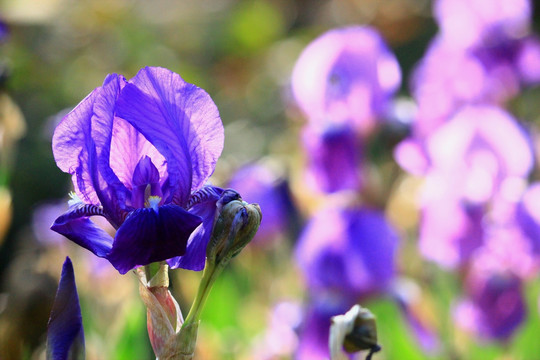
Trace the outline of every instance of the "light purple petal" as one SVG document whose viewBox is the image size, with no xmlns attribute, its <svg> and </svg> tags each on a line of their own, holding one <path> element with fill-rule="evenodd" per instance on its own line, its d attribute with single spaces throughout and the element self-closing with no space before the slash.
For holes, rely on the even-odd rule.
<svg viewBox="0 0 540 360">
<path fill-rule="evenodd" d="M 530 140 L 524 131 L 510 114 L 497 107 L 491 106 L 471 106 L 463 109 L 429 138 L 427 145 L 428 152 L 433 166 L 442 168 L 461 169 L 466 165 L 470 171 L 476 166 L 480 166 L 493 176 L 526 177 L 532 168 L 533 164 L 533 155 Z M 466 176 L 462 171 L 461 176 Z"/>
<path fill-rule="evenodd" d="M 215 164 L 223 148 L 224 132 L 217 108 L 207 93 L 203 90 L 186 82 L 178 75 L 166 69 L 146 67 L 142 69 L 124 88 L 117 103 L 117 116 L 126 120 L 149 140 L 167 160 L 169 181 L 176 204 L 185 204 L 191 192 L 200 188 L 214 171 Z"/>
<path fill-rule="evenodd" d="M 122 215 L 129 192 L 110 167 L 109 162 L 110 155 L 109 151 L 112 134 L 114 103 L 124 82 L 123 78 L 113 74 L 106 78 L 102 87 L 97 88 L 68 114 L 64 117 L 55 130 L 53 137 L 53 152 L 58 166 L 65 172 L 72 174 L 72 179 L 77 193 L 84 202 L 96 205 L 102 205 L 110 220 L 116 227 L 122 222 Z"/>
<path fill-rule="evenodd" d="M 103 89 L 97 88 L 84 99 L 70 112 L 65 116 L 55 129 L 52 141 L 53 153 L 58 167 L 63 171 L 71 174 L 75 190 L 77 194 L 84 202 L 96 205 L 101 205 L 99 198 L 94 187 L 91 169 L 96 167 L 95 158 L 95 144 L 90 136 L 91 128 L 91 121 L 93 114 L 93 106 L 97 96 Z"/>
<path fill-rule="evenodd" d="M 292 87 L 297 103 L 311 121 L 318 122 L 352 120 L 360 129 L 368 129 L 375 118 L 379 117 L 386 109 L 389 99 L 400 85 L 401 79 L 400 69 L 396 59 L 390 51 L 377 31 L 369 27 L 353 26 L 329 31 L 312 42 L 301 54 L 294 68 L 292 76 Z"/>
<path fill-rule="evenodd" d="M 71 261 L 68 256 L 64 263 L 58 288 L 48 324 L 47 341 L 47 360 L 51 360 L 84 359 L 85 355 L 84 349 L 85 345 L 81 311 L 79 303 L 73 268 Z"/>
<path fill-rule="evenodd" d="M 461 46 L 467 46 L 488 39 L 496 39 L 501 37 L 510 38 L 515 38 L 524 33 L 530 25 L 531 8 L 529 0 L 515 0 L 511 1 L 503 0 L 439 0 L 435 2 L 434 11 L 435 16 L 440 26 L 443 36 L 452 42 Z"/>
<path fill-rule="evenodd" d="M 197 271 L 202 270 L 205 265 L 207 245 L 210 239 L 217 210 L 216 204 L 223 193 L 223 189 L 211 186 L 205 186 L 191 197 L 191 201 L 195 203 L 190 207 L 189 212 L 202 218 L 202 224 L 193 232 L 189 238 L 185 255 L 168 260 L 171 268 L 182 268 Z"/>
<path fill-rule="evenodd" d="M 53 225 L 51 226 L 51 230 L 58 232 L 77 244 L 89 250 L 97 256 L 102 257 L 107 257 L 112 247 L 113 240 L 111 236 L 94 224 L 88 217 L 97 213 L 88 205 L 84 206 L 73 206 L 69 208 L 67 212 L 57 218 Z"/>
<path fill-rule="evenodd" d="M 179 206 L 171 205 L 164 205 L 156 209 L 149 208 L 137 209 L 132 212 L 117 231 L 112 249 L 107 258 L 119 272 L 123 274 L 135 267 L 149 264 L 153 262 L 162 261 L 185 254 L 188 238 L 201 222 L 201 217 L 189 213 Z"/>
</svg>

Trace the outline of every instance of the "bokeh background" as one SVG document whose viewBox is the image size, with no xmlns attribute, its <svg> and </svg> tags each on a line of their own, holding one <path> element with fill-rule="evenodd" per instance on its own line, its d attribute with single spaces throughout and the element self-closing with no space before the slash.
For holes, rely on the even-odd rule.
<svg viewBox="0 0 540 360">
<path fill-rule="evenodd" d="M 306 160 L 300 137 L 306 119 L 291 96 L 291 75 L 295 62 L 308 43 L 329 29 L 354 24 L 373 26 L 380 32 L 400 64 L 403 80 L 397 96 L 409 100 L 411 74 L 438 30 L 429 0 L 244 0 L 154 0 L 4 0 L 0 2 L 0 18 L 8 27 L 0 45 L 0 140 L 0 359 L 42 359 L 46 327 L 63 260 L 68 254 L 74 263 L 83 313 L 88 359 L 149 359 L 153 356 L 145 329 L 146 314 L 137 292 L 137 279 L 133 274 L 119 275 L 111 266 L 49 231 L 48 226 L 65 208 L 71 185 L 70 177 L 56 168 L 51 149 L 52 130 L 59 119 L 105 79 L 106 74 L 116 72 L 130 78 L 146 65 L 167 67 L 208 92 L 217 104 L 225 127 L 225 147 L 212 180 L 215 185 L 227 186 L 244 165 L 256 162 L 270 169 L 262 178 L 279 185 L 290 203 L 276 214 L 288 222 L 266 236 L 272 239 L 251 244 L 237 257 L 215 285 L 205 311 L 199 336 L 198 359 L 292 359 L 304 330 L 309 296 L 294 254 L 297 239 L 311 216 L 328 198 L 306 187 L 303 176 Z M 444 269 L 418 255 L 417 241 L 418 208 L 397 196 L 416 192 L 415 179 L 407 179 L 393 158 L 394 147 L 408 134 L 404 124 L 380 130 L 369 139 L 368 154 L 370 186 L 361 200 L 387 212 L 400 237 L 395 267 L 423 291 L 415 313 L 439 346 L 424 348 L 398 304 L 387 296 L 371 297 L 362 302 L 376 314 L 383 351 L 374 357 L 382 359 L 540 359 L 538 295 L 540 290 L 536 276 L 523 283 L 527 312 L 525 321 L 503 341 L 480 340 L 458 329 L 451 308 L 462 291 L 463 273 Z M 512 104 L 513 114 L 536 131 L 540 119 L 539 90 L 533 86 L 523 89 Z M 172 278 L 172 290 L 186 313 L 201 274 L 177 269 Z M 533 5 L 532 30 L 540 31 L 539 6 Z M 234 181 L 242 183 L 244 178 L 237 175 Z"/>
</svg>

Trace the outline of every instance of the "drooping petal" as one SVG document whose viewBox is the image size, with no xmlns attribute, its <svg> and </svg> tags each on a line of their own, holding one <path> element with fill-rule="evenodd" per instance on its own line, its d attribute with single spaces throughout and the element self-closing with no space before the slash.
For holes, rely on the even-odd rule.
<svg viewBox="0 0 540 360">
<path fill-rule="evenodd" d="M 331 193 L 342 190 L 358 190 L 361 186 L 360 166 L 362 149 L 359 137 L 350 126 L 334 126 L 321 130 L 311 126 L 306 126 L 302 134 L 302 138 L 305 150 L 308 157 L 309 165 L 307 174 L 309 182 L 317 189 L 324 192 Z"/>
<path fill-rule="evenodd" d="M 205 267 L 206 249 L 211 235 L 217 208 L 216 204 L 223 193 L 223 189 L 211 186 L 205 186 L 191 197 L 194 203 L 190 209 L 189 212 L 202 218 L 202 224 L 193 233 L 189 239 L 185 255 L 168 260 L 171 268 L 182 268 L 197 271 L 201 270 Z"/>
<path fill-rule="evenodd" d="M 144 208 L 133 211 L 117 231 L 112 249 L 107 258 L 119 272 L 123 274 L 135 267 L 161 261 L 185 254 L 189 237 L 202 221 L 199 216 L 189 213 L 181 207 L 173 205 L 166 205 L 157 208 L 157 210 L 150 208 Z"/>
<path fill-rule="evenodd" d="M 71 261 L 68 256 L 63 265 L 61 277 L 48 324 L 47 343 L 47 360 L 64 360 L 71 359 L 73 360 L 85 358 L 84 349 L 84 332 L 82 322 L 82 318 L 76 286 L 73 268 Z"/>
<path fill-rule="evenodd" d="M 113 241 L 112 237 L 103 230 L 96 226 L 87 216 L 98 215 L 96 208 L 86 205 L 76 205 L 69 208 L 67 212 L 58 217 L 51 227 L 51 230 L 58 232 L 77 244 L 89 250 L 97 256 L 102 257 L 107 257 L 112 247 Z"/>
<path fill-rule="evenodd" d="M 117 103 L 117 115 L 126 120 L 149 140 L 167 160 L 169 180 L 173 201 L 178 204 L 185 204 L 191 192 L 199 189 L 214 171 L 215 164 L 223 148 L 224 132 L 217 108 L 207 93 L 194 85 L 186 83 L 179 75 L 163 68 L 145 67 L 125 86 Z"/>
<path fill-rule="evenodd" d="M 397 248 L 398 238 L 395 231 L 380 212 L 363 208 L 355 208 L 349 209 L 338 207 L 331 207 L 322 210 L 310 221 L 299 239 L 296 250 L 296 259 L 307 281 L 309 288 L 314 292 L 340 292 L 354 298 L 385 290 L 390 284 L 395 274 L 395 253 Z"/>
</svg>

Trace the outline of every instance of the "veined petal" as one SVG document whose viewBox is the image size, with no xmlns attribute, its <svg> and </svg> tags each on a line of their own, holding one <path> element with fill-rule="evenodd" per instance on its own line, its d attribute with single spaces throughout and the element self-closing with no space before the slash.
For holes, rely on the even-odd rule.
<svg viewBox="0 0 540 360">
<path fill-rule="evenodd" d="M 47 360 L 84 359 L 84 335 L 81 312 L 76 286 L 73 268 L 71 261 L 68 256 L 63 265 L 61 277 L 53 306 L 48 324 L 47 343 Z"/>
<path fill-rule="evenodd" d="M 96 226 L 87 216 L 98 215 L 96 207 L 90 207 L 87 205 L 76 205 L 69 208 L 67 212 L 58 217 L 51 227 L 51 230 L 58 232 L 77 244 L 89 250 L 99 257 L 106 257 L 111 250 L 113 241 L 112 237 L 103 230 Z"/>
<path fill-rule="evenodd" d="M 189 202 L 194 204 L 190 209 L 189 212 L 202 218 L 202 223 L 192 234 L 189 239 L 185 255 L 173 258 L 168 261 L 171 268 L 182 268 L 197 271 L 201 270 L 205 267 L 206 250 L 212 231 L 217 208 L 216 204 L 225 190 L 211 186 L 205 186 L 193 195 Z"/>
<path fill-rule="evenodd" d="M 124 88 L 117 103 L 116 111 L 118 116 L 126 120 L 150 141 L 166 159 L 168 168 L 169 182 L 172 186 L 171 195 L 174 202 L 185 205 L 191 192 L 200 188 L 214 171 L 215 164 L 223 148 L 224 136 L 223 126 L 216 106 L 205 91 L 191 84 L 186 83 L 180 76 L 164 68 L 147 67 L 142 69 Z"/>
<path fill-rule="evenodd" d="M 63 171 L 71 174 L 77 195 L 86 203 L 103 206 L 111 221 L 118 226 L 121 222 L 121 213 L 128 197 L 129 192 L 112 170 L 109 163 L 111 138 L 112 134 L 114 103 L 125 80 L 114 73 L 106 78 L 102 87 L 97 88 L 69 113 L 63 119 L 55 130 L 53 137 L 53 153 L 58 166 Z"/>
<path fill-rule="evenodd" d="M 202 220 L 199 216 L 189 213 L 181 207 L 173 205 L 160 206 L 156 210 L 148 208 L 134 210 L 117 231 L 112 250 L 107 258 L 122 275 L 136 266 L 145 265 L 185 254 L 188 240 L 193 231 L 200 225 Z"/>
<path fill-rule="evenodd" d="M 97 94 L 101 92 L 101 88 L 97 88 L 84 99 L 70 112 L 65 116 L 55 129 L 52 140 L 53 154 L 58 167 L 63 171 L 72 175 L 73 182 L 76 193 L 84 202 L 98 205 L 100 203 L 94 187 L 90 169 L 92 166 L 90 152 L 96 148 L 90 136 L 91 119 L 93 114 L 93 107 Z"/>
</svg>

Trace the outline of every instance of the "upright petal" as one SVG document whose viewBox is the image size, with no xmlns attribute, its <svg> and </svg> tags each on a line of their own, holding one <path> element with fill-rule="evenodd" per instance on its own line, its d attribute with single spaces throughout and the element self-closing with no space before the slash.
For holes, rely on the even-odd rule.
<svg viewBox="0 0 540 360">
<path fill-rule="evenodd" d="M 217 108 L 207 93 L 194 85 L 186 83 L 179 75 L 163 68 L 145 67 L 125 86 L 117 103 L 117 115 L 126 120 L 149 140 L 165 158 L 168 166 L 169 182 L 172 186 L 171 193 L 176 204 L 185 204 L 191 192 L 200 188 L 214 171 L 216 162 L 223 148 L 224 132 Z"/>
<path fill-rule="evenodd" d="M 118 178 L 110 167 L 109 160 L 110 155 L 109 151 L 112 133 L 114 104 L 124 81 L 117 75 L 109 75 L 105 80 L 103 86 L 96 89 L 69 113 L 62 120 L 55 130 L 53 137 L 53 153 L 58 166 L 64 171 L 71 174 L 76 192 L 83 201 L 95 205 L 102 205 L 111 220 L 117 227 L 122 221 L 121 212 L 128 197 L 129 192 Z"/>
<path fill-rule="evenodd" d="M 189 213 L 181 207 L 173 205 L 160 206 L 156 210 L 149 208 L 138 209 L 133 211 L 117 231 L 112 249 L 107 258 L 119 272 L 123 274 L 135 267 L 161 261 L 185 254 L 189 237 L 201 223 L 201 217 Z"/>
<path fill-rule="evenodd" d="M 47 343 L 47 360 L 51 360 L 84 359 L 84 332 L 82 324 L 82 318 L 76 286 L 73 268 L 71 261 L 68 256 L 63 265 L 61 277 L 48 324 Z"/>
</svg>

